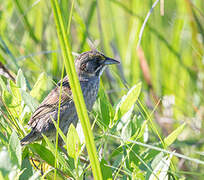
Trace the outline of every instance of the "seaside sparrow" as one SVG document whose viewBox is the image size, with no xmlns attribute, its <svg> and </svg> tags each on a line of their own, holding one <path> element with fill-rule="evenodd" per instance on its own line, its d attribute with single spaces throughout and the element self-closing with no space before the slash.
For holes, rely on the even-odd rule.
<svg viewBox="0 0 204 180">
<path fill-rule="evenodd" d="M 104 55 L 96 50 L 90 50 L 92 51 L 85 52 L 81 54 L 76 58 L 75 62 L 75 66 L 78 76 L 83 94 L 86 106 L 89 112 L 91 110 L 94 103 L 96 99 L 99 87 L 100 76 L 107 65 L 120 63 L 119 61 L 109 58 Z M 29 121 L 28 124 L 32 129 L 30 133 L 21 140 L 21 145 L 25 145 L 38 140 L 42 139 L 42 134 L 46 135 L 46 136 L 52 140 L 54 140 L 56 135 L 56 130 L 54 125 L 53 120 L 57 121 L 60 90 L 60 82 L 58 82 L 57 87 L 54 88 L 43 101 L 35 111 Z M 70 88 L 69 81 L 68 77 L 66 75 L 62 83 L 61 104 L 60 111 L 60 115 L 59 126 L 62 131 L 66 135 L 69 127 L 71 123 L 76 126 L 78 121 L 77 113 L 75 107 L 74 102 L 72 98 L 72 92 Z"/>
</svg>

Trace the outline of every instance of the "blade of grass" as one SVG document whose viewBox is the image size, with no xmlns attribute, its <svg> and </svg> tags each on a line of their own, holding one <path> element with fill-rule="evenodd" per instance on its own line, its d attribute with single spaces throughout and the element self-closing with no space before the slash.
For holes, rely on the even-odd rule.
<svg viewBox="0 0 204 180">
<path fill-rule="evenodd" d="M 63 65 L 61 76 L 60 89 L 59 101 L 58 108 L 59 109 L 58 112 L 57 117 L 57 121 L 56 136 L 56 145 L 55 149 L 56 147 L 55 152 L 55 168 L 54 179 L 56 179 L 57 175 L 57 169 L 56 171 L 57 166 L 58 152 L 57 153 L 58 149 L 58 140 L 59 128 L 60 112 L 61 102 L 62 86 L 63 81 L 64 67 L 64 62 Z"/>
<path fill-rule="evenodd" d="M 61 47 L 62 48 L 63 58 L 68 76 L 73 95 L 73 97 L 75 104 L 78 116 L 81 122 L 85 138 L 86 145 L 91 164 L 93 173 L 94 179 L 102 179 L 102 175 L 99 162 L 96 151 L 96 148 L 94 142 L 93 134 L 91 130 L 91 126 L 89 120 L 86 107 L 82 93 L 79 82 L 76 72 L 72 55 L 71 48 L 70 44 L 68 40 L 67 35 L 62 17 L 62 15 L 60 11 L 59 5 L 57 0 L 51 0 L 51 3 L 54 16 L 55 22 L 57 28 L 57 32 Z"/>
<path fill-rule="evenodd" d="M 149 24 L 147 20 L 146 25 L 149 29 L 151 33 L 152 32 L 161 42 L 163 42 L 165 46 L 169 49 L 176 58 L 180 64 L 189 74 L 189 75 L 194 76 L 195 76 L 195 72 L 190 68 L 183 63 L 182 58 L 177 49 L 172 46 L 171 43 L 169 43 L 165 37 L 154 27 Z M 124 11 L 128 13 L 134 17 L 139 19 L 139 20 L 143 22 L 144 21 L 143 17 L 140 16 L 136 14 L 131 10 L 127 8 L 124 4 L 120 2 L 115 0 L 112 0 L 110 1 L 117 5 L 123 9 L 124 9 Z"/>
<path fill-rule="evenodd" d="M 204 165 L 204 161 L 194 158 L 189 157 L 182 154 L 166 150 L 152 145 L 146 144 L 136 141 L 127 139 L 128 140 L 121 138 L 121 137 L 110 134 L 106 134 L 106 136 L 110 137 L 123 141 L 127 141 L 131 143 L 137 144 L 137 145 L 141 146 L 154 150 L 161 152 L 163 152 L 167 154 L 174 155 L 172 156 L 180 157 L 180 158 L 194 162 L 198 164 L 200 164 Z"/>
<path fill-rule="evenodd" d="M 138 49 L 139 48 L 143 33 L 144 29 L 146 25 L 147 21 L 149 18 L 153 10 L 159 1 L 160 0 L 156 0 L 152 6 L 145 19 L 142 26 L 139 34 L 139 38 L 136 49 Z"/>
<path fill-rule="evenodd" d="M 72 17 L 74 6 L 74 4 L 75 0 L 72 0 L 71 8 L 68 22 L 67 31 L 67 35 L 69 35 L 70 31 L 71 23 Z"/>
<path fill-rule="evenodd" d="M 93 18 L 96 7 L 96 1 L 93 1 L 91 5 L 90 6 L 89 10 L 87 11 L 88 13 L 87 18 L 85 22 L 86 29 L 82 37 L 83 37 L 81 41 L 80 48 L 79 46 L 79 51 L 82 51 L 84 48 L 86 42 L 87 36 L 88 38 L 89 29 L 91 22 Z"/>
<path fill-rule="evenodd" d="M 0 47 L 10 58 L 15 67 L 16 70 L 19 69 L 19 66 L 16 60 L 16 59 L 9 49 L 5 42 L 0 35 Z"/>
<path fill-rule="evenodd" d="M 27 18 L 27 15 L 26 17 L 23 9 L 19 1 L 17 0 L 12 1 L 14 2 L 16 6 L 18 11 L 19 11 L 20 14 L 23 19 L 23 21 L 25 25 L 25 26 L 30 34 L 30 35 L 34 41 L 35 43 L 39 43 L 39 41 L 35 35 L 31 26 Z"/>
</svg>

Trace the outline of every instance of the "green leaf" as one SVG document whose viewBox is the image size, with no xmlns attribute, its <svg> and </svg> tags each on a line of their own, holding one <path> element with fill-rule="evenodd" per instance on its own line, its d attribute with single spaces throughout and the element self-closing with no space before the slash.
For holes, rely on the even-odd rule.
<svg viewBox="0 0 204 180">
<path fill-rule="evenodd" d="M 37 107 L 38 107 L 39 103 L 38 104 L 37 100 L 34 99 L 30 94 L 25 91 L 21 89 L 20 91 L 21 93 L 22 98 L 25 104 L 29 107 L 32 112 L 34 112 Z"/>
<path fill-rule="evenodd" d="M 131 137 L 132 133 L 132 125 L 130 121 L 129 121 L 123 126 L 121 136 L 123 139 L 129 139 Z"/>
<path fill-rule="evenodd" d="M 134 140 L 138 139 L 144 135 L 145 129 L 147 125 L 147 122 L 149 121 L 144 121 L 141 126 L 142 127 L 138 127 L 135 133 L 131 138 L 133 140 Z"/>
<path fill-rule="evenodd" d="M 20 88 L 18 87 L 17 86 L 13 81 L 9 80 L 9 84 L 10 86 L 11 92 L 16 102 L 16 104 L 21 104 L 21 99 Z"/>
<path fill-rule="evenodd" d="M 71 161 L 71 157 L 68 162 L 68 163 L 66 162 L 64 157 L 59 153 L 57 152 L 58 153 L 57 155 L 57 159 L 62 166 L 66 169 L 66 171 L 69 175 L 73 177 L 74 176 L 72 172 L 75 167 L 74 166 Z M 45 140 L 48 146 L 52 153 L 53 154 L 55 154 L 56 152 L 55 146 L 54 145 L 47 137 L 43 135 L 43 137 Z"/>
<path fill-rule="evenodd" d="M 71 124 L 68 131 L 67 136 L 67 145 L 68 155 L 73 158 L 76 159 L 78 157 L 81 147 L 80 140 L 77 132 L 73 124 Z"/>
<path fill-rule="evenodd" d="M 29 146 L 33 152 L 37 153 L 40 157 L 40 158 L 46 162 L 50 165 L 54 167 L 55 163 L 55 158 L 51 151 L 49 150 L 45 147 L 39 144 L 35 143 L 34 144 L 30 144 Z"/>
<path fill-rule="evenodd" d="M 16 165 L 17 163 L 20 168 L 21 164 L 21 147 L 20 142 L 17 135 L 15 131 L 13 131 L 10 138 L 9 143 L 9 149 L 11 156 L 11 161 L 16 163 Z"/>
<path fill-rule="evenodd" d="M 2 97 L 3 101 L 7 107 L 14 107 L 12 105 L 12 101 L 13 97 L 12 96 L 9 92 L 5 90 L 4 92 L 3 90 Z"/>
<path fill-rule="evenodd" d="M 8 140 L 5 135 L 1 132 L 0 133 L 0 137 L 2 145 L 3 144 L 8 143 Z M 2 124 L 1 123 L 1 125 L 2 125 Z"/>
<path fill-rule="evenodd" d="M 11 80 L 10 82 L 10 88 L 12 92 L 12 94 L 7 91 L 8 90 L 3 91 L 2 95 L 2 99 L 12 116 L 16 118 L 19 118 L 22 112 L 21 101 L 21 96 L 19 92 L 19 88 L 17 87 L 16 86 Z"/>
<path fill-rule="evenodd" d="M 21 69 L 20 68 L 17 74 L 16 80 L 16 84 L 17 86 L 25 91 L 26 91 L 26 80 Z"/>
<path fill-rule="evenodd" d="M 131 167 L 133 168 L 132 175 L 132 179 L 136 180 L 137 179 L 141 180 L 145 180 L 145 177 L 143 172 L 138 166 L 133 163 L 131 163 Z"/>
<path fill-rule="evenodd" d="M 106 165 L 108 165 L 108 164 L 103 158 L 100 163 L 101 168 L 102 172 L 103 180 L 111 180 L 112 178 L 112 169 Z"/>
<path fill-rule="evenodd" d="M 153 160 L 152 164 L 153 163 L 157 165 L 154 167 L 153 166 L 153 171 L 150 176 L 149 179 L 150 180 L 158 180 L 156 179 L 168 180 L 168 171 L 170 164 L 172 156 L 168 157 L 169 156 L 162 157 L 163 153 L 158 154 L 156 157 L 156 161 L 159 163 L 155 163 Z"/>
<path fill-rule="evenodd" d="M 120 118 L 126 113 L 127 113 L 134 104 L 138 98 L 141 90 L 142 85 L 143 84 L 139 83 L 138 84 L 133 86 L 129 91 L 127 94 L 128 95 L 123 96 L 121 100 L 116 107 L 116 111 L 113 122 L 117 121 Z"/>
<path fill-rule="evenodd" d="M 6 64 L 7 63 L 7 59 L 6 61 L 5 59 L 2 55 L 1 53 L 0 55 L 0 61 L 2 64 Z"/>
<path fill-rule="evenodd" d="M 0 83 L 2 90 L 7 90 L 6 84 L 5 83 L 1 77 L 0 75 Z"/>
<path fill-rule="evenodd" d="M 0 173 L 1 171 L 4 176 L 10 172 L 12 171 L 12 165 L 13 167 L 11 160 L 9 156 L 9 153 L 5 147 L 3 147 L 0 152 Z"/>
<path fill-rule="evenodd" d="M 45 74 L 46 73 L 41 73 L 39 77 L 38 78 L 38 79 L 30 93 L 31 96 L 39 101 L 40 100 L 41 100 L 44 95 L 45 91 L 46 93 L 47 87 L 47 78 Z"/>
<path fill-rule="evenodd" d="M 165 142 L 166 147 L 170 146 L 177 138 L 183 130 L 185 126 L 185 123 L 184 123 L 180 126 L 169 135 L 167 135 L 169 136 L 164 139 L 164 144 Z"/>
<path fill-rule="evenodd" d="M 134 108 L 134 104 L 129 110 L 129 111 L 122 116 L 120 121 L 119 121 L 117 125 L 117 129 L 119 132 L 122 128 L 122 132 L 123 132 L 126 125 L 126 128 L 129 123 L 130 123 L 130 119 L 131 121 L 135 119 L 131 119 L 132 112 Z"/>
<path fill-rule="evenodd" d="M 154 158 L 152 158 L 153 160 L 151 164 L 151 166 L 154 170 L 156 167 L 162 159 L 164 157 L 164 153 L 162 152 L 158 153 L 155 157 L 154 155 Z"/>
<path fill-rule="evenodd" d="M 19 180 L 22 180 L 30 178 L 33 174 L 32 165 L 31 164 L 28 156 L 26 156 L 22 161 L 21 171 L 23 171 L 21 175 L 20 176 Z"/>
<path fill-rule="evenodd" d="M 99 98 L 100 96 L 99 100 L 100 110 L 101 120 L 100 122 L 103 127 L 106 128 L 109 126 L 110 120 L 111 119 L 110 115 L 112 108 L 112 106 L 109 101 L 105 93 L 103 88 L 100 88 L 99 91 Z"/>
<path fill-rule="evenodd" d="M 133 163 L 137 166 L 139 166 L 141 162 L 139 158 L 138 160 L 138 158 L 135 154 L 135 153 L 140 152 L 140 146 L 136 145 L 133 145 L 132 143 L 131 148 L 131 149 L 129 153 L 129 164 L 131 165 Z"/>
</svg>

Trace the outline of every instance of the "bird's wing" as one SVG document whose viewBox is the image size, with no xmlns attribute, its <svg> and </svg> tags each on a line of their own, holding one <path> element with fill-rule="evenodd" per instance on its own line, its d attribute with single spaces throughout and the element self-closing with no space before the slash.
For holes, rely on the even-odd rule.
<svg viewBox="0 0 204 180">
<path fill-rule="evenodd" d="M 35 111 L 32 116 L 28 123 L 31 127 L 35 126 L 35 121 L 39 119 L 48 113 L 53 111 L 57 109 L 59 104 L 60 88 L 60 82 L 59 82 L 57 87 L 52 90 L 43 101 Z M 62 86 L 61 101 L 61 106 L 65 103 L 70 101 L 72 100 L 72 96 L 71 89 L 69 84 L 68 79 L 66 76 L 63 80 Z"/>
</svg>

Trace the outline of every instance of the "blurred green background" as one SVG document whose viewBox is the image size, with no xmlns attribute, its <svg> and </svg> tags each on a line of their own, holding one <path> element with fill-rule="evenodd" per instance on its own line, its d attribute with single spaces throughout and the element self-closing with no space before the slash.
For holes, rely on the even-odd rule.
<svg viewBox="0 0 204 180">
<path fill-rule="evenodd" d="M 170 149 L 190 157 L 194 157 L 199 159 L 204 160 L 203 153 L 204 131 L 203 127 L 204 113 L 204 13 L 204 0 L 198 0 L 193 1 L 187 0 L 164 0 L 164 8 L 161 3 L 158 3 L 146 23 L 139 48 L 137 48 L 142 25 L 154 2 L 150 0 L 75 0 L 72 19 L 69 39 L 74 53 L 80 53 L 90 50 L 89 40 L 92 41 L 96 48 L 108 56 L 120 60 L 121 64 L 117 67 L 113 67 L 105 72 L 102 78 L 102 84 L 112 105 L 116 105 L 119 100 L 127 91 L 126 87 L 130 88 L 138 82 L 142 82 L 142 92 L 139 98 L 154 122 L 158 131 L 162 138 L 166 137 L 174 130 L 185 122 L 186 126 Z M 51 7 L 49 0 L 0 0 L 0 62 L 5 66 L 9 71 L 11 75 L 15 78 L 19 69 L 21 69 L 27 81 L 28 88 L 32 89 L 40 74 L 44 72 L 47 79 L 42 87 L 43 93 L 35 97 L 40 103 L 45 96 L 55 85 L 52 80 L 56 82 L 60 79 L 62 68 L 62 58 L 59 45 Z M 201 178 L 204 171 L 204 166 L 177 159 L 176 167 L 189 173 L 181 173 L 182 177 L 193 178 Z M 68 22 L 71 5 L 71 1 L 61 0 L 60 5 L 66 27 L 68 26 Z M 148 134 L 148 142 L 158 142 L 155 131 L 150 130 Z M 8 77 L 4 71 L 1 71 L 1 81 L 6 83 Z"/>
</svg>

